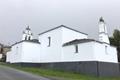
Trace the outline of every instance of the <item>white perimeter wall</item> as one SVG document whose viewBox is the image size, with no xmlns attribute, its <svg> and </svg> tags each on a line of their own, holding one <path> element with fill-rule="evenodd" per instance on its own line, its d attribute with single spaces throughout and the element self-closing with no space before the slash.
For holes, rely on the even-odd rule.
<svg viewBox="0 0 120 80">
<path fill-rule="evenodd" d="M 21 58 L 22 48 L 22 43 L 18 43 L 20 44 L 17 44 L 13 46 L 12 47 L 11 52 L 10 50 L 7 54 L 7 62 L 13 63 L 20 62 L 21 62 Z"/>
<path fill-rule="evenodd" d="M 92 42 L 90 43 L 84 43 L 78 44 L 78 53 L 75 53 L 75 45 L 72 45 L 63 47 L 63 53 L 62 60 L 65 61 L 94 61 L 95 59 L 94 54 L 93 43 Z"/>
<path fill-rule="evenodd" d="M 94 61 L 109 62 L 118 63 L 117 54 L 116 48 L 106 44 L 102 44 L 97 42 L 89 42 L 87 43 L 82 43 L 78 44 L 78 53 L 75 53 L 75 45 L 72 45 L 63 47 L 63 52 L 62 56 L 63 54 L 62 59 L 64 61 Z M 104 47 L 107 46 L 107 49 Z"/>
<path fill-rule="evenodd" d="M 36 63 L 40 62 L 40 44 L 29 42 L 22 42 L 13 46 L 12 47 L 11 52 L 10 50 L 7 54 L 7 62 L 13 63 L 24 62 L 29 62 L 27 63 L 31 62 Z"/>
<path fill-rule="evenodd" d="M 25 62 L 30 63 L 28 62 L 35 63 L 39 63 L 40 61 L 40 56 L 41 52 L 39 51 L 41 51 L 40 47 L 41 49 L 40 44 L 36 43 L 28 42 L 23 42 L 22 45 L 23 45 L 22 50 L 23 51 L 22 54 L 22 61 L 20 62 Z"/>
<path fill-rule="evenodd" d="M 110 62 L 112 62 L 117 63 L 118 61 L 116 48 L 111 46 L 107 44 L 102 44 L 94 42 L 94 53 L 97 61 Z M 106 47 L 105 48 L 105 46 L 106 46 Z"/>
</svg>

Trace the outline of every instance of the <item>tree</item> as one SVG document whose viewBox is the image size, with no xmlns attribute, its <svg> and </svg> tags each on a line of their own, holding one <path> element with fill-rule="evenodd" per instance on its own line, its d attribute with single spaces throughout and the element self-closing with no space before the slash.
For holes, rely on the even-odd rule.
<svg viewBox="0 0 120 80">
<path fill-rule="evenodd" d="M 108 38 L 110 39 L 110 44 L 117 47 L 118 60 L 120 63 L 120 31 L 117 29 L 115 29 L 112 37 Z"/>
</svg>

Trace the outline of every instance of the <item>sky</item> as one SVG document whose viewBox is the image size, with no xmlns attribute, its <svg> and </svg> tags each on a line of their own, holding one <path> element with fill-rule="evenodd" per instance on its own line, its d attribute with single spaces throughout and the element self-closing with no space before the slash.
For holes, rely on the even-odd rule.
<svg viewBox="0 0 120 80">
<path fill-rule="evenodd" d="M 98 28 L 99 30 L 98 24 L 99 18 L 102 16 L 106 22 L 109 35 L 110 37 L 112 34 L 114 29 L 120 29 L 120 0 L 0 0 L 0 42 L 6 44 L 6 45 L 10 45 L 22 39 L 22 33 L 25 28 L 29 25 L 32 30 L 33 34 L 34 34 L 34 38 L 38 38 L 38 34 L 49 29 L 56 27 L 60 25 L 65 25 L 72 28 L 88 34 L 89 38 L 99 39 L 98 38 Z"/>
</svg>

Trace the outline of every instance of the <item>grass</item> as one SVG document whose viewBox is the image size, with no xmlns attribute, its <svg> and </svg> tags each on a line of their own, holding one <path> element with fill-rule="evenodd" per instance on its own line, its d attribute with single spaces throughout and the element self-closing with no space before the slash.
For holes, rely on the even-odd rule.
<svg viewBox="0 0 120 80">
<path fill-rule="evenodd" d="M 52 78 L 59 80 L 120 80 L 120 77 L 102 77 L 90 76 L 76 73 L 68 72 L 61 71 L 57 70 L 53 70 L 49 69 L 38 68 L 24 67 L 17 66 L 4 63 L 0 63 L 2 65 L 7 66 L 18 69 L 24 71 L 28 72 L 42 76 Z"/>
</svg>

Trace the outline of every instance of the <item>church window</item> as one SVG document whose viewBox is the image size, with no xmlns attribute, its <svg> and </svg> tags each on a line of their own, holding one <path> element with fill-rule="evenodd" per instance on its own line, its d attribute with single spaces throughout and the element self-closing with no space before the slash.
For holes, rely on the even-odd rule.
<svg viewBox="0 0 120 80">
<path fill-rule="evenodd" d="M 28 40 L 30 40 L 31 39 L 29 35 Z"/>
<path fill-rule="evenodd" d="M 25 40 L 27 40 L 27 36 L 26 35 Z"/>
<path fill-rule="evenodd" d="M 75 45 L 75 53 L 78 53 L 78 45 Z"/>
<path fill-rule="evenodd" d="M 48 37 L 49 42 L 48 43 L 48 47 L 52 46 L 51 45 L 51 37 Z"/>
<path fill-rule="evenodd" d="M 18 45 L 16 48 L 16 54 L 18 54 Z"/>
<path fill-rule="evenodd" d="M 105 46 L 105 53 L 108 54 L 107 49 L 109 47 Z"/>
</svg>

